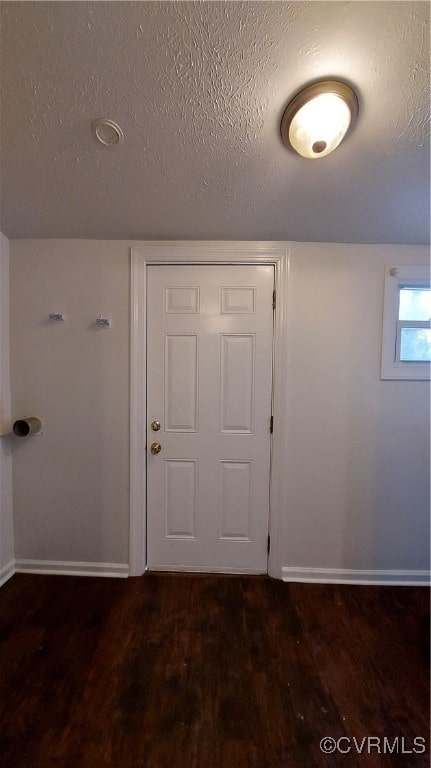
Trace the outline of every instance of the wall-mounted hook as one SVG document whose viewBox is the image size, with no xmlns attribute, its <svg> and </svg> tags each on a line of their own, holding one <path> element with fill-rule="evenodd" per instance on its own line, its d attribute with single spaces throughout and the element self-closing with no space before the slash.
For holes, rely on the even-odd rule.
<svg viewBox="0 0 431 768">
<path fill-rule="evenodd" d="M 50 319 L 57 322 L 62 322 L 64 321 L 64 317 L 63 313 L 55 312 L 53 312 L 49 314 L 49 319 Z"/>
<path fill-rule="evenodd" d="M 97 325 L 101 326 L 102 327 L 109 328 L 111 323 L 109 319 L 100 315 L 96 320 Z"/>
</svg>

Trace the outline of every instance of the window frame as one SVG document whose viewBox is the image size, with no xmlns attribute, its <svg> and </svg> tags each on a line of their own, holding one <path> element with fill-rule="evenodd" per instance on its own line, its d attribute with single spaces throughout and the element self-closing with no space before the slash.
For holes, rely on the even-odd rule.
<svg viewBox="0 0 431 768">
<path fill-rule="evenodd" d="M 381 373 L 381 380 L 430 380 L 431 362 L 422 361 L 400 361 L 401 331 L 403 327 L 430 328 L 430 321 L 402 321 L 398 319 L 399 309 L 399 291 L 403 288 L 431 288 L 430 268 L 426 266 L 392 266 L 385 268 L 385 279 L 382 340 Z"/>
</svg>

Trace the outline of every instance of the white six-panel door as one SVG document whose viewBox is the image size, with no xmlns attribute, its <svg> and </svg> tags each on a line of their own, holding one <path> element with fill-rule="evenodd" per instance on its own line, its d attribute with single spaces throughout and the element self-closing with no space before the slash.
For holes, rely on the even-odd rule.
<svg viewBox="0 0 431 768">
<path fill-rule="evenodd" d="M 274 268 L 270 266 L 169 266 L 148 266 L 147 325 L 147 560 L 149 569 L 191 570 L 262 573 L 267 571 L 267 544 L 269 500 L 270 436 Z M 161 428 L 155 432 L 151 422 L 158 422 Z"/>
</svg>

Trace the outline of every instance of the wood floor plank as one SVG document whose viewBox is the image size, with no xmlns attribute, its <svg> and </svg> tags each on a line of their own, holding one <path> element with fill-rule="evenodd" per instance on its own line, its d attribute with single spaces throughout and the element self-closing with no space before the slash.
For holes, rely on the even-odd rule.
<svg viewBox="0 0 431 768">
<path fill-rule="evenodd" d="M 0 765 L 9 768 L 277 768 L 424 768 L 429 765 L 429 692 L 428 659 L 429 597 L 426 588 L 288 584 L 262 577 L 165 574 L 152 574 L 126 580 L 17 574 L 0 590 Z M 401 740 L 394 751 L 373 748 L 369 754 L 357 753 L 363 739 L 369 736 Z M 326 736 L 337 740 L 351 752 L 324 754 L 319 743 Z M 427 752 L 412 753 L 414 737 L 426 737 Z"/>
</svg>

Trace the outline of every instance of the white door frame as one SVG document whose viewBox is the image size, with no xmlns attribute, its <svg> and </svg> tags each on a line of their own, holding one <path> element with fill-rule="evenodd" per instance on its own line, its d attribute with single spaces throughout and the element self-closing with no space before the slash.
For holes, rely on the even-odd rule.
<svg viewBox="0 0 431 768">
<path fill-rule="evenodd" d="M 131 576 L 141 575 L 146 567 L 146 407 L 146 295 L 147 267 L 151 264 L 224 265 L 230 264 L 241 265 L 275 265 L 276 305 L 274 319 L 273 392 L 273 406 L 274 426 L 271 444 L 271 462 L 269 528 L 271 543 L 268 565 L 268 575 L 282 579 L 279 549 L 282 520 L 287 507 L 286 471 L 287 443 L 287 297 L 289 262 L 288 252 L 283 244 L 275 242 L 201 241 L 148 241 L 131 248 L 131 340 L 130 355 L 131 359 L 130 378 L 130 516 L 129 539 L 129 571 Z"/>
</svg>

